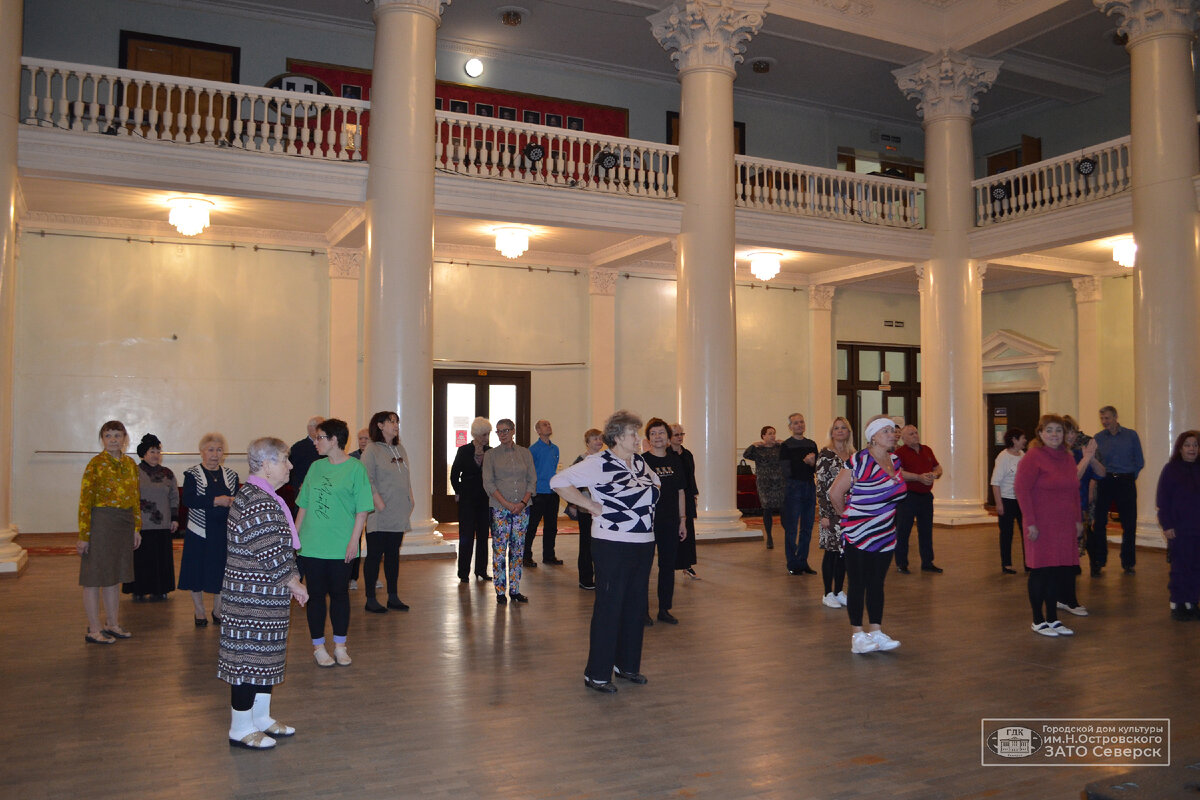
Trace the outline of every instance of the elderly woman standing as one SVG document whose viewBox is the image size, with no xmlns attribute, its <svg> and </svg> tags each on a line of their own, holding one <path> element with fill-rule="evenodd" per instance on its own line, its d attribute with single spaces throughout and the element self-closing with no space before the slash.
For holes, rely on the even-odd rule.
<svg viewBox="0 0 1200 800">
<path fill-rule="evenodd" d="M 502 605 L 507 602 L 506 591 L 514 602 L 527 604 L 528 598 L 519 591 L 524 550 L 524 537 L 529 521 L 529 502 L 536 489 L 536 472 L 532 456 L 527 448 L 514 443 L 515 423 L 509 419 L 501 419 L 496 425 L 496 433 L 500 441 L 499 447 L 486 451 L 482 464 L 482 481 L 490 503 L 494 585 L 497 595 L 497 602 Z"/>
<path fill-rule="evenodd" d="M 773 549 L 773 539 L 772 535 L 773 517 L 783 506 L 785 490 L 785 478 L 780 458 L 780 450 L 775 427 L 767 425 L 760 430 L 760 441 L 750 445 L 743 453 L 743 459 L 755 462 L 756 487 L 763 513 L 762 517 L 767 549 Z"/>
<path fill-rule="evenodd" d="M 231 723 L 228 735 L 230 746 L 261 750 L 274 747 L 278 738 L 293 736 L 296 729 L 273 720 L 270 709 L 273 686 L 283 681 L 291 599 L 304 606 L 308 592 L 301 582 L 295 563 L 295 548 L 299 542 L 290 510 L 276 490 L 287 481 L 291 467 L 285 441 L 267 437 L 253 440 L 247 448 L 250 475 L 235 497 L 228 517 L 226 569 L 222 587 L 224 600 L 218 661 L 218 677 L 231 685 Z"/>
<path fill-rule="evenodd" d="M 220 623 L 221 591 L 226 559 L 226 529 L 229 510 L 239 482 L 238 473 L 222 465 L 227 442 L 221 433 L 206 433 L 198 443 L 202 461 L 184 472 L 183 503 L 188 509 L 187 527 L 180 567 L 179 589 L 191 591 L 196 628 L 208 625 L 202 593 L 214 595 L 211 615 L 215 625 Z"/>
<path fill-rule="evenodd" d="M 172 535 L 178 528 L 177 518 L 180 505 L 178 486 L 173 471 L 162 465 L 161 441 L 155 435 L 146 433 L 136 451 L 142 460 L 138 467 L 142 544 L 134 553 L 134 582 L 124 584 L 123 591 L 133 595 L 134 602 L 142 602 L 148 594 L 154 600 L 166 600 L 166 595 L 175 589 L 175 580 Z"/>
<path fill-rule="evenodd" d="M 906 495 L 906 477 L 916 478 L 901 470 L 899 458 L 893 454 L 898 436 L 894 423 L 887 417 L 878 414 L 867 422 L 865 433 L 867 447 L 850 458 L 850 466 L 839 473 L 829 492 L 830 501 L 840 516 L 848 580 L 847 609 L 852 629 L 852 653 L 896 650 L 901 645 L 881 630 L 884 601 L 884 583 L 896 544 L 895 518 L 897 505 Z M 870 626 L 865 631 L 861 622 L 865 604 Z"/>
<path fill-rule="evenodd" d="M 1200 601 L 1200 430 L 1187 430 L 1178 436 L 1170 459 L 1160 474 L 1156 498 L 1158 520 L 1167 543 L 1170 566 L 1168 586 L 1172 618 L 1178 621 L 1196 620 Z"/>
<path fill-rule="evenodd" d="M 133 579 L 133 551 L 139 547 L 141 522 L 137 466 L 124 452 L 129 437 L 121 421 L 109 420 L 102 425 L 99 435 L 104 450 L 89 461 L 82 477 L 78 515 L 79 531 L 77 551 L 81 557 L 79 585 L 83 587 L 83 600 L 89 627 L 84 641 L 100 644 L 113 644 L 117 638 L 128 639 L 132 635 L 119 625 L 119 584 Z M 99 611 L 102 594 L 108 625 L 101 625 Z"/>
<path fill-rule="evenodd" d="M 472 440 L 458 449 L 450 473 L 450 481 L 457 498 L 459 526 L 458 551 L 458 577 L 462 583 L 468 583 L 471 570 L 472 551 L 475 558 L 475 575 L 479 581 L 490 581 L 493 577 L 487 574 L 487 561 L 489 526 L 489 508 L 488 495 L 483 486 L 482 465 L 485 453 L 491 449 L 488 441 L 493 426 L 485 417 L 477 417 L 470 425 Z"/>
<path fill-rule="evenodd" d="M 841 608 L 847 605 L 847 596 L 843 590 L 846 569 L 840 522 L 840 517 L 829 498 L 829 491 L 840 472 L 850 467 L 849 463 L 854 454 L 853 432 L 847 419 L 843 417 L 836 417 L 832 424 L 829 433 L 829 441 L 819 453 L 816 464 L 816 488 L 819 524 L 819 546 L 823 550 L 822 573 L 824 589 L 822 605 L 832 608 Z"/>
<path fill-rule="evenodd" d="M 369 424 L 370 445 L 363 450 L 361 461 L 368 474 L 375 511 L 368 515 L 366 524 L 367 556 L 362 568 L 366 595 L 366 610 L 375 613 L 386 613 L 387 609 L 407 611 L 410 607 L 399 599 L 397 591 L 399 556 L 404 534 L 410 527 L 410 517 L 415 504 L 411 485 L 407 453 L 398 436 L 399 420 L 396 412 L 382 411 L 373 415 Z M 376 583 L 382 559 L 388 596 L 386 607 L 376 600 Z"/>
<path fill-rule="evenodd" d="M 603 441 L 610 449 L 588 456 L 550 479 L 552 488 L 564 499 L 593 516 L 592 551 L 596 572 L 596 592 L 590 628 L 589 656 L 584 676 L 586 686 L 601 693 L 616 693 L 612 675 L 639 685 L 648 681 L 639 671 L 644 631 L 643 617 L 648 603 L 648 580 L 655 550 L 655 508 L 660 496 L 660 480 L 639 453 L 641 419 L 624 409 L 610 416 L 603 426 Z"/>
</svg>

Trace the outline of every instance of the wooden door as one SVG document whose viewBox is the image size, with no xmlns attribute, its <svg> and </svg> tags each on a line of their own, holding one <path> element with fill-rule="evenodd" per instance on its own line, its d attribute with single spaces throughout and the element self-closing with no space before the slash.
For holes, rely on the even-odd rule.
<svg viewBox="0 0 1200 800">
<path fill-rule="evenodd" d="M 1012 427 L 1020 428 L 1030 441 L 1033 439 L 1040 413 L 1040 396 L 1037 391 L 1031 392 L 994 393 L 986 395 L 987 411 L 986 451 L 988 456 L 986 471 L 989 483 L 996 456 L 1004 449 L 1003 438 L 1005 431 Z M 994 504 L 990 487 L 986 493 L 988 506 Z"/>
<path fill-rule="evenodd" d="M 238 80 L 240 49 L 223 45 L 122 31 L 120 66 L 125 69 L 234 84 Z M 142 124 L 142 134 L 151 138 L 175 138 L 177 134 L 200 138 L 214 134 L 205 123 L 209 115 L 211 101 L 208 94 L 173 90 L 168 98 L 167 89 L 143 87 L 140 100 L 143 108 L 154 108 L 171 111 L 169 125 L 160 118 L 152 136 L 149 122 Z M 218 113 L 229 114 L 233 109 L 217 107 Z"/>
</svg>

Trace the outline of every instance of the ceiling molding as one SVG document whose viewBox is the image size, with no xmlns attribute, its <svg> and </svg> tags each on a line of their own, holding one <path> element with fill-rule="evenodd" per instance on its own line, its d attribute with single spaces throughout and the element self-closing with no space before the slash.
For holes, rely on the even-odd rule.
<svg viewBox="0 0 1200 800">
<path fill-rule="evenodd" d="M 1000 74 L 1011 73 L 1033 77 L 1054 84 L 1065 86 L 1095 95 L 1102 95 L 1107 87 L 1108 77 L 1089 71 L 1078 69 L 1053 60 L 1023 54 L 1009 51 L 1005 53 Z"/>
<path fill-rule="evenodd" d="M 737 243 L 758 247 L 775 248 L 838 255 L 852 255 L 866 259 L 881 258 L 915 262 L 928 260 L 931 256 L 932 235 L 925 230 L 886 227 L 879 225 L 845 222 L 738 208 L 735 213 Z"/>
<path fill-rule="evenodd" d="M 652 237 L 639 235 L 594 252 L 590 254 L 590 262 L 592 266 L 602 266 L 626 258 L 669 244 L 673 241 L 673 237 Z"/>
<path fill-rule="evenodd" d="M 870 277 L 882 275 L 892 275 L 906 270 L 911 270 L 914 266 L 913 262 L 886 260 L 872 260 L 844 267 L 840 267 L 809 274 L 808 282 L 812 284 L 831 284 L 835 285 L 860 281 Z M 912 275 L 913 290 L 917 289 L 917 281 L 915 271 Z"/>
<path fill-rule="evenodd" d="M 968 235 L 970 258 L 983 261 L 996 261 L 1000 258 L 1127 233 L 1132 230 L 1132 192 L 1125 193 L 1093 202 L 1055 210 L 1022 219 L 1011 220 L 976 229 Z"/>
<path fill-rule="evenodd" d="M 337 245 L 360 226 L 365 220 L 365 206 L 355 206 L 350 208 L 332 225 L 327 229 L 325 236 L 330 246 Z"/>
<path fill-rule="evenodd" d="M 108 235 L 120 235 L 144 237 L 181 242 L 232 243 L 259 244 L 323 250 L 327 249 L 327 242 L 323 234 L 233 226 L 210 226 L 197 236 L 185 237 L 165 220 L 134 219 L 118 217 L 53 213 L 33 211 L 22 216 L 21 223 L 25 235 L 33 235 L 40 231 L 74 231 Z"/>
<path fill-rule="evenodd" d="M 1021 254 L 988 259 L 989 264 L 1011 267 L 1045 273 L 1051 273 L 1074 277 L 1114 275 L 1119 273 L 1120 267 L 1115 271 L 1109 269 L 1108 264 L 1116 265 L 1111 262 L 1104 264 L 1076 259 L 1071 259 L 1032 254 Z"/>
<path fill-rule="evenodd" d="M 435 243 L 434 256 L 435 260 L 496 264 L 511 266 L 525 266 L 535 270 L 542 267 L 575 269 L 585 273 L 592 265 L 589 256 L 532 249 L 527 250 L 523 255 L 515 259 L 506 259 L 493 247 L 447 243 L 443 244 Z"/>
</svg>

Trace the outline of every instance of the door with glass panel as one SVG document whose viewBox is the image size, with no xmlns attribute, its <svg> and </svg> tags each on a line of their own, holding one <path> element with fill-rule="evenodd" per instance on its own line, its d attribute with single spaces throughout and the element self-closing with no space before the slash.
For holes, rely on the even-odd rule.
<svg viewBox="0 0 1200 800">
<path fill-rule="evenodd" d="M 916 425 L 920 414 L 920 348 L 910 346 L 838 342 L 837 349 L 837 373 L 838 381 L 837 414 L 849 420 L 855 432 L 857 445 L 862 447 L 861 434 L 868 419 L 881 413 Z M 828 426 L 809 421 L 810 437 L 820 442 L 824 440 Z"/>
<path fill-rule="evenodd" d="M 530 373 L 526 371 L 506 371 L 471 369 L 435 369 L 434 375 L 433 491 L 432 506 L 434 517 L 441 522 L 457 522 L 457 505 L 449 478 L 450 472 L 458 447 L 471 441 L 470 426 L 473 419 L 480 415 L 493 423 L 502 418 L 512 419 L 516 424 L 516 444 L 528 447 L 530 440 Z M 494 430 L 489 440 L 492 446 L 499 445 Z"/>
</svg>

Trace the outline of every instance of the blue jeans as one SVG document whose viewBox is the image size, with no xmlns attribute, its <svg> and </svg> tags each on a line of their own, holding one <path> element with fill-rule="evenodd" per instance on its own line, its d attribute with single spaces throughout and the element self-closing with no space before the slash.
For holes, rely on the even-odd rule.
<svg viewBox="0 0 1200 800">
<path fill-rule="evenodd" d="M 781 522 L 783 529 L 787 568 L 792 571 L 808 567 L 808 555 L 815 516 L 815 485 L 810 482 L 788 479 L 786 483 L 784 503 L 781 512 Z"/>
</svg>

